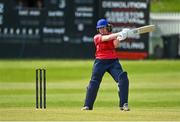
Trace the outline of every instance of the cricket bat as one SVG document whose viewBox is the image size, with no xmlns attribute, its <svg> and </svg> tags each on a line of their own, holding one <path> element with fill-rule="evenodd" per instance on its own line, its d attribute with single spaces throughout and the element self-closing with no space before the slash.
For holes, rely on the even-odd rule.
<svg viewBox="0 0 180 122">
<path fill-rule="evenodd" d="M 141 34 L 152 32 L 155 30 L 155 25 L 148 25 L 144 26 L 132 29 L 126 31 L 127 33 L 127 37 L 129 38 L 130 37 L 131 38 L 139 36 Z M 125 40 L 123 39 L 118 37 L 116 38 L 120 41 Z"/>
<path fill-rule="evenodd" d="M 147 25 L 145 26 L 144 26 L 130 30 L 130 33 L 136 35 L 137 34 L 141 34 L 145 33 L 152 32 L 155 30 L 155 25 Z"/>
</svg>

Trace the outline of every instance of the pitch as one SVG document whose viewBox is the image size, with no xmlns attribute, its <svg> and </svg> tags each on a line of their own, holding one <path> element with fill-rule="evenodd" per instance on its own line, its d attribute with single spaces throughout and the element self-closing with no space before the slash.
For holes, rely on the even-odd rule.
<svg viewBox="0 0 180 122">
<path fill-rule="evenodd" d="M 13 120 L 22 121 L 32 121 L 36 120 L 40 121 L 66 121 L 64 120 L 71 121 L 92 121 L 90 120 L 99 121 L 126 121 L 150 121 L 180 121 L 180 99 L 179 95 L 180 91 L 180 60 L 170 60 L 152 61 L 148 60 L 142 61 L 122 61 L 121 63 L 124 69 L 129 72 L 130 88 L 129 104 L 131 111 L 127 112 L 123 112 L 118 109 L 118 97 L 116 84 L 110 76 L 106 73 L 102 82 L 93 111 L 80 111 L 83 104 L 86 90 L 90 77 L 93 63 L 93 60 L 76 60 L 74 61 L 64 60 L 2 60 L 0 62 L 0 121 L 6 120 L 9 121 Z M 47 109 L 43 110 L 37 110 L 35 107 L 35 69 L 39 67 L 45 67 L 47 70 Z"/>
</svg>

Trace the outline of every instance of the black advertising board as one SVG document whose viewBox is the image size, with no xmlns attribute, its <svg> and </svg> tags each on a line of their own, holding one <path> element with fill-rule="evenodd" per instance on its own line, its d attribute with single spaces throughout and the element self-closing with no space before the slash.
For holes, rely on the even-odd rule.
<svg viewBox="0 0 180 122">
<path fill-rule="evenodd" d="M 150 1 L 148 0 L 101 0 L 100 5 L 101 3 L 100 16 L 105 18 L 114 26 L 113 31 L 116 32 L 120 31 L 124 28 L 130 28 L 130 29 L 146 25 L 149 23 L 149 11 Z M 149 35 L 147 34 L 143 34 L 130 38 L 126 39 L 126 41 L 123 41 L 120 45 L 118 50 L 118 54 L 120 58 L 137 59 L 146 58 L 148 55 L 148 43 Z"/>
<path fill-rule="evenodd" d="M 0 53 L 0 57 L 52 57 L 56 58 L 60 57 L 65 58 L 90 58 L 94 57 L 94 52 L 93 37 L 96 32 L 95 27 L 96 20 L 98 15 L 97 11 L 97 7 L 96 0 L 70 0 L 72 1 L 66 0 L 0 0 Z M 39 6 L 39 1 L 41 2 Z"/>
</svg>

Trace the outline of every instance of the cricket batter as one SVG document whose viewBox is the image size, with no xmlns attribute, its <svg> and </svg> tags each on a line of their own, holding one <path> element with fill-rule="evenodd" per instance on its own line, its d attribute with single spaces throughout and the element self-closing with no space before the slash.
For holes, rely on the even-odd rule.
<svg viewBox="0 0 180 122">
<path fill-rule="evenodd" d="M 128 100 L 129 82 L 127 72 L 123 71 L 123 70 L 119 61 L 116 53 L 114 49 L 118 47 L 120 41 L 126 39 L 127 37 L 127 31 L 130 29 L 124 29 L 120 32 L 116 33 L 111 33 L 111 29 L 112 29 L 110 25 L 106 19 L 100 19 L 97 23 L 97 24 L 96 28 L 98 33 L 94 37 L 94 41 L 96 48 L 95 60 L 94 62 L 92 74 L 91 79 L 87 88 L 87 91 L 84 106 L 81 110 L 93 110 L 93 105 L 95 101 L 97 94 L 103 75 L 107 72 L 111 75 L 116 82 L 118 86 L 119 90 L 118 93 L 120 101 L 119 104 L 120 110 L 126 111 L 130 110 L 128 106 Z"/>
</svg>

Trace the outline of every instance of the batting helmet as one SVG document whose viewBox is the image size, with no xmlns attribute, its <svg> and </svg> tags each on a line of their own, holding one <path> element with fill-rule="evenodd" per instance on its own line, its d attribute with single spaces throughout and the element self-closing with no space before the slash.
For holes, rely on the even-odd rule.
<svg viewBox="0 0 180 122">
<path fill-rule="evenodd" d="M 108 25 L 108 21 L 105 19 L 102 19 L 98 20 L 96 27 L 96 29 L 98 29 L 103 27 L 107 27 Z"/>
</svg>

